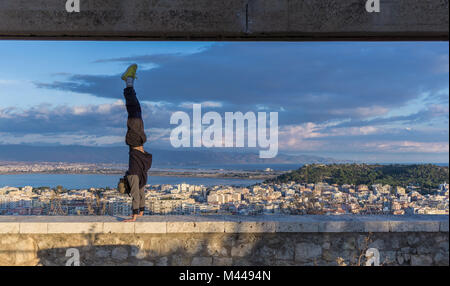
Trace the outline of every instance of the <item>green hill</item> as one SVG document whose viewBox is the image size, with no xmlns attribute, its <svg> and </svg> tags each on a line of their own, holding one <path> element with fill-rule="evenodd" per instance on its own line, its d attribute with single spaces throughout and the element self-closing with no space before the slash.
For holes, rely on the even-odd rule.
<svg viewBox="0 0 450 286">
<path fill-rule="evenodd" d="M 445 182 L 449 182 L 449 168 L 430 164 L 422 165 L 378 165 L 356 164 L 332 164 L 328 165 L 318 164 L 306 165 L 297 170 L 282 175 L 276 178 L 265 181 L 268 183 L 272 182 L 281 183 L 292 181 L 299 183 L 314 183 L 325 182 L 331 184 L 351 184 L 355 185 L 364 184 L 369 185 L 381 183 L 382 184 L 388 184 L 392 186 L 400 186 L 415 185 L 425 189 L 437 188 L 441 184 Z"/>
</svg>

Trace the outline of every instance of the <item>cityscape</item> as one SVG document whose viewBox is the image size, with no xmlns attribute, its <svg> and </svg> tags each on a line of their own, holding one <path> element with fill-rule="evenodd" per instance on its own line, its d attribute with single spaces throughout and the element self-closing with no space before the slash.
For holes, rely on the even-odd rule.
<svg viewBox="0 0 450 286">
<path fill-rule="evenodd" d="M 421 194 L 421 190 L 415 186 L 403 187 L 379 184 L 371 185 L 342 185 L 322 183 L 312 184 L 303 184 L 292 182 L 279 184 L 275 183 L 261 183 L 246 187 L 224 186 L 210 186 L 183 184 L 171 185 L 149 185 L 145 187 L 146 204 L 145 215 L 269 215 L 283 214 L 294 215 L 319 214 L 330 215 L 352 214 L 356 215 L 383 214 L 403 215 L 426 214 L 449 214 L 449 185 L 443 182 L 439 188 L 428 194 Z M 120 194 L 116 189 L 106 188 L 98 188 L 66 190 L 61 186 L 55 188 L 26 186 L 21 188 L 11 187 L 0 187 L 0 215 L 96 215 L 129 216 L 131 212 L 131 198 L 127 195 Z"/>
<path fill-rule="evenodd" d="M 81 174 L 116 174 L 124 171 L 124 165 L 116 164 L 105 164 L 83 163 L 76 163 L 54 162 L 37 162 L 33 163 L 25 162 L 14 162 L 0 161 L 0 174 L 14 174 L 45 173 L 58 174 L 62 173 Z"/>
<path fill-rule="evenodd" d="M 143 0 L 121 1 L 64 0 L 28 1 L 0 0 L 0 266 L 103 266 L 130 266 L 112 269 L 113 275 L 97 275 L 101 279 L 142 275 L 143 266 L 148 277 L 164 279 L 167 283 L 187 282 L 212 285 L 252 281 L 276 284 L 281 278 L 301 282 L 309 272 L 314 279 L 338 281 L 338 274 L 354 278 L 359 266 L 434 266 L 449 266 L 449 32 L 449 0 L 405 1 L 356 0 L 340 1 L 275 0 L 181 1 Z M 294 266 L 350 266 L 350 271 L 335 271 L 328 276 Z M 423 268 L 414 268 L 412 273 L 426 278 Z M 56 280 L 42 271 L 45 276 L 44 280 L 30 276 L 35 281 Z M 399 273 L 399 280 L 416 277 Z"/>
</svg>

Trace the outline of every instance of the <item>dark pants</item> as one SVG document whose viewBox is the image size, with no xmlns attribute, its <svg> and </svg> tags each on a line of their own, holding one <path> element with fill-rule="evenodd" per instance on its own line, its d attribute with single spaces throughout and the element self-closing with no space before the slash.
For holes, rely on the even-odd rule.
<svg viewBox="0 0 450 286">
<path fill-rule="evenodd" d="M 147 139 L 144 129 L 144 124 L 142 118 L 142 113 L 140 104 L 136 96 L 135 91 L 133 87 L 128 87 L 124 89 L 124 95 L 126 102 L 126 107 L 128 114 L 127 126 L 126 143 L 128 145 L 131 147 L 143 146 Z"/>
<path fill-rule="evenodd" d="M 139 188 L 139 177 L 136 175 L 128 175 L 127 178 L 130 188 L 131 189 L 130 194 L 132 198 L 132 208 L 133 214 L 137 214 L 145 209 L 145 193 L 144 188 Z"/>
</svg>

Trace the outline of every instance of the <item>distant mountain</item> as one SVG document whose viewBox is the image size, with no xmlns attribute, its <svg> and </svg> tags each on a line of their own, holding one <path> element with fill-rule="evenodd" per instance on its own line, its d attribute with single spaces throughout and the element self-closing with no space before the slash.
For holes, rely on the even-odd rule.
<svg viewBox="0 0 450 286">
<path fill-rule="evenodd" d="M 279 154 L 276 158 L 270 159 L 260 159 L 257 153 L 228 152 L 213 150 L 172 150 L 153 149 L 149 150 L 153 155 L 154 166 L 158 167 L 171 166 L 196 166 L 236 164 L 294 164 L 317 163 L 340 163 L 341 161 L 323 157 L 304 155 L 295 155 Z M 42 162 L 93 163 L 128 163 L 128 147 L 97 147 L 75 146 L 58 146 L 50 147 L 17 145 L 0 145 L 0 161 Z"/>
</svg>

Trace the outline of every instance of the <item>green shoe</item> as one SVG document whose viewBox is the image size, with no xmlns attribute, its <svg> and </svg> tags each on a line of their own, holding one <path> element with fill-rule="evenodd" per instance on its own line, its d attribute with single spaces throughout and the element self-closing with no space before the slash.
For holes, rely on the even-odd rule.
<svg viewBox="0 0 450 286">
<path fill-rule="evenodd" d="M 123 74 L 121 78 L 122 80 L 127 81 L 125 80 L 129 77 L 133 77 L 132 78 L 136 79 L 137 64 L 131 64 Z"/>
</svg>

